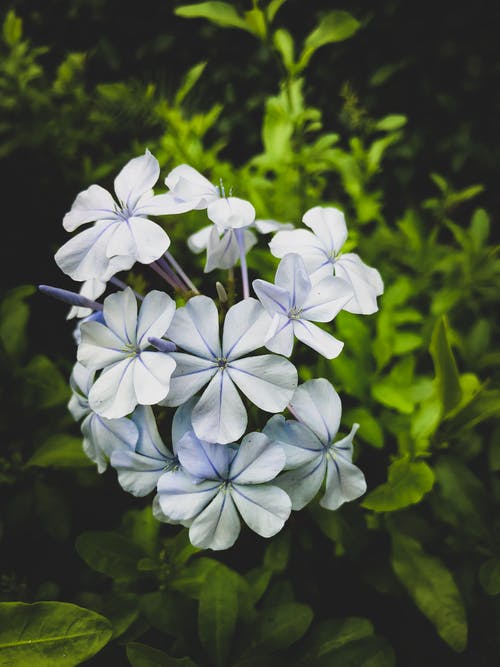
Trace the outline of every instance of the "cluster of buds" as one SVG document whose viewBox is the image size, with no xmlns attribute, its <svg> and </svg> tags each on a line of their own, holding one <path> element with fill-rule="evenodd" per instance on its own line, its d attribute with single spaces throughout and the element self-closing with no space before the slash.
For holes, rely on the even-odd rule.
<svg viewBox="0 0 500 667">
<path fill-rule="evenodd" d="M 231 547 L 239 535 L 242 520 L 260 536 L 269 537 L 281 530 L 292 510 L 300 510 L 321 491 L 320 505 L 332 510 L 366 492 L 364 473 L 352 463 L 353 439 L 359 424 L 354 424 L 349 434 L 337 439 L 342 409 L 339 395 L 327 379 L 313 379 L 298 385 L 297 369 L 290 360 L 296 339 L 330 360 L 340 355 L 343 344 L 317 323 L 330 323 L 341 310 L 362 314 L 374 313 L 384 285 L 377 270 L 364 264 L 357 254 L 340 252 L 348 234 L 343 213 L 332 207 L 313 207 L 302 216 L 307 229 L 269 220 L 258 220 L 251 202 L 225 194 L 223 186 L 215 186 L 189 165 L 179 165 L 164 179 L 168 190 L 160 195 L 152 191 L 160 175 L 159 163 L 148 150 L 123 168 L 114 181 L 115 197 L 97 184 L 79 194 L 62 223 L 68 232 L 92 222 L 61 247 L 54 257 L 63 272 L 82 284 L 78 293 L 40 285 L 41 290 L 73 305 L 67 317 L 76 317 L 77 360 L 70 379 L 73 395 L 68 406 L 76 420 L 81 420 L 84 450 L 102 473 L 110 463 L 122 487 L 137 497 L 155 493 L 152 503 L 154 516 L 160 521 L 189 527 L 190 541 L 198 547 L 219 550 Z M 177 215 L 197 209 L 206 210 L 210 224 L 188 238 L 188 248 L 197 253 L 206 251 L 205 272 L 241 265 L 241 300 L 229 304 L 223 284 L 217 283 L 217 299 L 201 294 L 170 251 L 170 236 L 150 216 Z M 256 299 L 250 293 L 246 256 L 257 241 L 257 233 L 274 234 L 268 248 L 279 259 L 274 284 L 258 278 L 251 283 Z M 139 294 L 116 276 L 138 263 L 148 266 L 166 282 L 166 290 Z M 171 435 L 158 432 L 166 413 Z M 184 305 L 178 307 L 175 298 L 182 293 Z M 263 419 L 257 408 L 272 415 Z M 249 413 L 255 430 L 248 430 Z"/>
</svg>

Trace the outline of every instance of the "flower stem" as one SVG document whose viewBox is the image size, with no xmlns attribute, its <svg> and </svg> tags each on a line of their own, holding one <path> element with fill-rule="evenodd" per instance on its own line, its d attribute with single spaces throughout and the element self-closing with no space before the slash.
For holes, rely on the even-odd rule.
<svg viewBox="0 0 500 667">
<path fill-rule="evenodd" d="M 171 263 L 170 264 L 177 273 L 184 281 L 188 288 L 192 290 L 196 294 L 200 294 L 200 293 L 194 284 L 187 275 L 179 264 L 171 254 L 170 252 L 166 251 L 164 255 L 167 262 Z"/>
<path fill-rule="evenodd" d="M 110 283 L 124 290 L 129 286 L 123 281 L 115 276 L 112 276 L 109 280 Z M 144 297 L 136 291 L 134 289 L 133 291 L 137 299 L 141 301 L 145 298 Z"/>
<path fill-rule="evenodd" d="M 238 243 L 240 254 L 240 263 L 242 279 L 243 293 L 243 298 L 246 299 L 250 297 L 249 289 L 248 272 L 244 240 L 244 229 L 235 229 L 234 232 Z"/>
<path fill-rule="evenodd" d="M 175 290 L 179 290 L 181 286 L 179 285 L 178 281 L 174 280 L 169 273 L 160 266 L 156 260 L 148 265 L 169 284 Z"/>
</svg>

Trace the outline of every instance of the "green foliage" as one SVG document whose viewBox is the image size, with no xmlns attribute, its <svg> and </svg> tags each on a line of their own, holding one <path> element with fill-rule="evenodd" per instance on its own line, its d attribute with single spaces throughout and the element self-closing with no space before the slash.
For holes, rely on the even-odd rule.
<svg viewBox="0 0 500 667">
<path fill-rule="evenodd" d="M 201 592 L 199 603 L 198 624 L 200 640 L 202 645 L 216 666 L 224 667 L 227 663 L 238 615 L 238 581 L 217 567 L 206 582 Z"/>
<path fill-rule="evenodd" d="M 363 507 L 379 512 L 384 512 L 398 510 L 421 501 L 425 494 L 432 489 L 434 482 L 434 474 L 431 468 L 423 461 L 417 462 L 410 461 L 409 457 L 404 457 L 393 462 L 388 469 L 388 481 L 370 492 L 362 502 Z"/>
<path fill-rule="evenodd" d="M 5 667 L 19 667 L 31 664 L 40 667 L 72 667 L 91 657 L 105 645 L 111 637 L 111 628 L 108 620 L 93 612 L 74 605 L 60 602 L 39 602 L 34 604 L 14 603 L 0 603 L 0 666 Z"/>
</svg>

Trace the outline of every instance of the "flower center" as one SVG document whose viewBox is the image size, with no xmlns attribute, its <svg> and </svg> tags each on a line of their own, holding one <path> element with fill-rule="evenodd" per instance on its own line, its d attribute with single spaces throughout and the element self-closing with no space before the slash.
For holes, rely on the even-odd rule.
<svg viewBox="0 0 500 667">
<path fill-rule="evenodd" d="M 223 358 L 218 358 L 216 363 L 218 368 L 223 370 L 226 369 L 228 363 L 226 358 L 222 357 Z"/>
<path fill-rule="evenodd" d="M 301 308 L 297 306 L 293 306 L 289 311 L 287 316 L 291 319 L 300 319 L 300 317 L 302 310 Z"/>
<path fill-rule="evenodd" d="M 123 352 L 127 353 L 127 355 L 131 357 L 140 355 L 141 351 L 142 351 L 140 347 L 135 343 L 129 343 L 124 346 L 123 351 Z"/>
</svg>

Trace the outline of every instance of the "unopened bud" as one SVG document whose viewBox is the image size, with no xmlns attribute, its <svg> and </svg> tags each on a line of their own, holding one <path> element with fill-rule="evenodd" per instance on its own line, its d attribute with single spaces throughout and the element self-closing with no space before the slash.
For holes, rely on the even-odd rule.
<svg viewBox="0 0 500 667">
<path fill-rule="evenodd" d="M 216 284 L 216 289 L 219 300 L 222 304 L 228 301 L 228 295 L 226 290 L 221 282 L 217 281 Z"/>
</svg>

